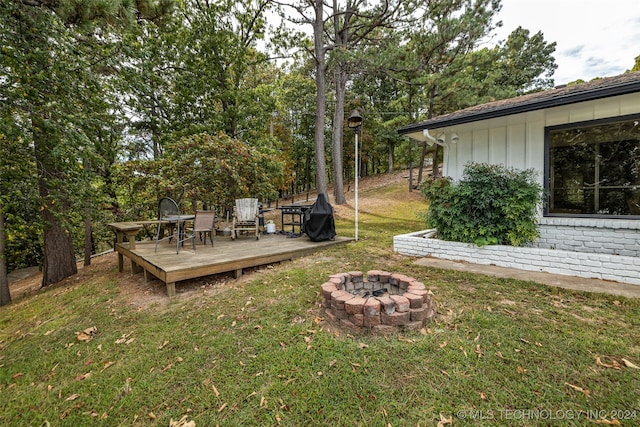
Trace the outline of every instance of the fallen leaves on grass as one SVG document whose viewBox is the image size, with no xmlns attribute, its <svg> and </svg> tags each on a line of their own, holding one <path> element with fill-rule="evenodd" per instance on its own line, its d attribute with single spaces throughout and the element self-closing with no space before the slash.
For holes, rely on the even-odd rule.
<svg viewBox="0 0 640 427">
<path fill-rule="evenodd" d="M 611 368 L 614 369 L 619 370 L 621 369 L 620 365 L 617 361 L 613 360 L 611 364 L 603 363 L 600 357 L 596 357 L 596 363 L 599 367 L 600 366 L 607 368 Z"/>
<path fill-rule="evenodd" d="M 309 350 L 313 347 L 311 346 L 312 338 L 313 337 L 306 336 L 304 338 L 305 343 L 307 343 L 307 345 L 306 349 Z"/>
<path fill-rule="evenodd" d="M 438 422 L 437 427 L 443 427 L 446 425 L 452 425 L 452 417 L 446 418 L 444 415 L 440 414 L 440 419 Z"/>
<path fill-rule="evenodd" d="M 484 351 L 482 350 L 481 349 L 480 344 L 476 345 L 475 353 L 478 354 L 478 358 L 480 358 L 484 355 Z"/>
<path fill-rule="evenodd" d="M 629 368 L 636 369 L 640 369 L 640 367 L 631 362 L 627 359 L 623 358 L 621 359 L 622 365 L 617 361 L 609 356 L 611 363 L 606 363 L 598 356 L 596 359 L 596 365 L 603 367 L 608 368 L 619 370 L 624 366 Z"/>
<path fill-rule="evenodd" d="M 634 364 L 628 360 L 623 358 L 622 361 L 626 367 L 632 368 L 635 369 L 640 369 L 640 367 Z"/>
<path fill-rule="evenodd" d="M 104 362 L 103 369 L 100 371 L 102 372 L 108 368 L 115 364 L 115 362 L 107 361 L 108 362 Z"/>
<path fill-rule="evenodd" d="M 130 337 L 132 333 L 128 333 L 130 334 L 123 334 L 120 339 L 116 340 L 115 343 L 118 344 L 123 344 L 128 345 L 135 341 L 135 338 L 128 338 Z"/>
<path fill-rule="evenodd" d="M 586 396 L 590 396 L 590 392 L 588 389 L 584 389 L 578 386 L 570 384 L 571 383 L 565 383 L 565 385 L 576 391 L 580 392 L 586 395 Z"/>
<path fill-rule="evenodd" d="M 93 338 L 97 333 L 97 327 L 93 326 L 85 329 L 81 332 L 76 332 L 76 337 L 78 341 L 84 342 L 88 342 L 92 340 Z"/>
<path fill-rule="evenodd" d="M 175 421 L 171 418 L 170 421 L 169 427 L 196 427 L 196 425 L 194 421 L 187 421 L 188 416 L 186 415 L 179 419 L 181 420 Z"/>
<path fill-rule="evenodd" d="M 92 373 L 90 371 L 84 374 L 80 374 L 75 377 L 75 381 L 80 381 L 90 377 Z"/>
<path fill-rule="evenodd" d="M 621 425 L 620 421 L 619 421 L 616 419 L 611 420 L 605 419 L 601 419 L 594 422 L 597 424 L 606 425 L 614 425 L 618 426 Z"/>
<path fill-rule="evenodd" d="M 75 393 L 66 398 L 65 401 L 71 401 L 75 400 L 80 397 L 80 394 Z"/>
</svg>

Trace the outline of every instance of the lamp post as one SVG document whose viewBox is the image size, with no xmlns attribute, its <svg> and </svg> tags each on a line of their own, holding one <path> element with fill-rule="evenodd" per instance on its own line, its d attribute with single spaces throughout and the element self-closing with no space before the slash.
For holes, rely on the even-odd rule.
<svg viewBox="0 0 640 427">
<path fill-rule="evenodd" d="M 347 120 L 348 127 L 354 130 L 355 134 L 355 240 L 358 241 L 358 183 L 359 169 L 358 165 L 359 161 L 358 156 L 359 150 L 358 141 L 359 129 L 363 122 L 363 118 L 357 109 L 354 109 L 351 113 Z"/>
</svg>

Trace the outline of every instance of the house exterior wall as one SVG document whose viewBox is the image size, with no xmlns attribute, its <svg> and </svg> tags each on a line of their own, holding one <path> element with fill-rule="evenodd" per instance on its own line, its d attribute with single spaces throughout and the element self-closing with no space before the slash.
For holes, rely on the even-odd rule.
<svg viewBox="0 0 640 427">
<path fill-rule="evenodd" d="M 544 157 L 544 131 L 545 127 L 640 113 L 640 93 L 626 95 L 585 102 L 497 118 L 432 130 L 432 135 L 457 133 L 460 141 L 456 144 L 451 143 L 449 137 L 445 138 L 446 143 L 443 170 L 444 175 L 457 179 L 461 178 L 466 162 L 490 162 L 520 169 L 533 168 L 539 172 L 539 182 L 543 185 Z"/>
<path fill-rule="evenodd" d="M 429 255 L 447 259 L 462 260 L 484 264 L 493 264 L 523 269 L 613 280 L 640 285 L 640 220 L 566 217 L 546 217 L 540 212 L 540 239 L 530 248 L 499 247 L 491 246 L 479 248 L 474 245 L 452 242 L 443 242 L 436 239 L 416 239 L 414 234 L 394 237 L 394 249 L 398 252 L 416 256 Z M 521 169 L 534 168 L 538 173 L 538 182 L 544 186 L 545 127 L 615 117 L 640 113 L 640 93 L 636 93 L 496 118 L 432 130 L 433 135 L 445 134 L 444 175 L 457 179 L 461 178 L 466 162 L 488 162 Z M 449 137 L 453 133 L 458 134 L 458 143 L 454 145 Z"/>
</svg>

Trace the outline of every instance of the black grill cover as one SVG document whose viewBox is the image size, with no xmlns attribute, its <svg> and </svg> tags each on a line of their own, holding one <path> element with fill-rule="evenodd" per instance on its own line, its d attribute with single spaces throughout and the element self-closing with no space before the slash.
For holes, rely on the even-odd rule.
<svg viewBox="0 0 640 427">
<path fill-rule="evenodd" d="M 333 212 L 333 208 L 326 199 L 324 193 L 319 193 L 316 201 L 311 207 L 311 208 L 305 211 L 304 216 L 303 230 L 312 241 L 318 241 L 331 240 L 336 236 Z"/>
</svg>

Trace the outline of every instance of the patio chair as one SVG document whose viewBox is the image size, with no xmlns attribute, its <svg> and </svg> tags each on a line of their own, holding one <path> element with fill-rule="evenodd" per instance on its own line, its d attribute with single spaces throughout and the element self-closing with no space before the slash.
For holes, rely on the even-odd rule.
<svg viewBox="0 0 640 427">
<path fill-rule="evenodd" d="M 158 224 L 154 252 L 157 252 L 158 243 L 163 240 L 169 240 L 170 243 L 174 237 L 176 240 L 176 255 L 179 251 L 179 248 L 181 243 L 188 239 L 184 237 L 184 232 L 183 217 L 180 212 L 178 205 L 173 199 L 166 197 L 160 200 L 158 207 Z M 169 234 L 165 237 L 161 237 L 162 224 L 168 224 Z M 195 240 L 194 242 L 194 251 L 195 249 Z"/>
<path fill-rule="evenodd" d="M 257 198 L 243 198 L 235 200 L 235 206 L 233 212 L 233 219 L 231 233 L 232 241 L 238 237 L 238 232 L 243 231 L 248 231 L 255 232 L 256 239 L 259 239 L 259 206 Z"/>
<path fill-rule="evenodd" d="M 194 249 L 196 245 L 195 242 L 196 236 L 197 234 L 202 242 L 206 245 L 207 243 L 207 233 L 212 246 L 214 245 L 213 239 L 213 235 L 215 234 L 215 211 L 211 210 L 198 210 L 195 215 L 194 224 L 192 237 L 194 242 Z"/>
</svg>

